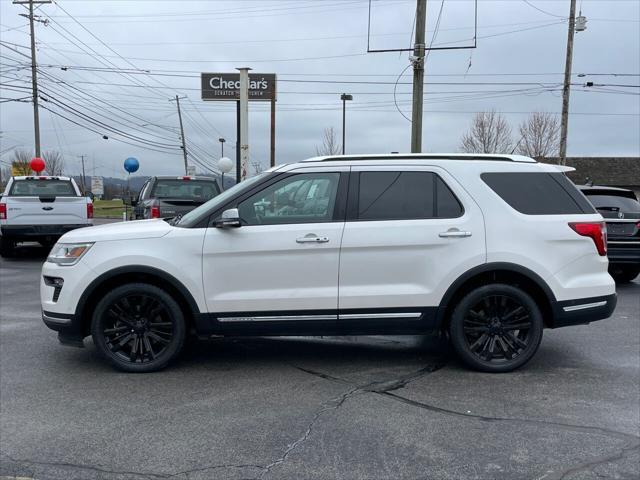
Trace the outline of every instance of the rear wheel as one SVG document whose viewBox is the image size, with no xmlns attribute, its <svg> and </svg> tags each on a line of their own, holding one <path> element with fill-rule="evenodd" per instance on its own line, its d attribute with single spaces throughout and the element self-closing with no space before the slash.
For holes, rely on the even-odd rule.
<svg viewBox="0 0 640 480">
<path fill-rule="evenodd" d="M 107 360 L 118 369 L 129 372 L 149 372 L 162 369 L 181 352 L 185 339 L 186 329 L 184 316 L 177 302 L 165 291 L 152 285 L 141 283 L 122 285 L 106 294 L 96 307 L 92 321 L 91 332 L 96 347 Z"/>
<path fill-rule="evenodd" d="M 613 265 L 609 267 L 609 272 L 616 282 L 617 283 L 627 283 L 633 281 L 640 273 L 640 266 L 634 265 L 631 266 L 627 265 Z"/>
<path fill-rule="evenodd" d="M 542 339 L 543 319 L 540 310 L 530 295 L 518 288 L 504 284 L 491 284 L 476 289 L 467 294 L 454 309 L 449 326 L 450 337 L 455 350 L 464 362 L 473 369 L 489 372 L 508 372 L 518 368 L 530 360 L 537 350 Z"/>
<path fill-rule="evenodd" d="M 4 258 L 12 258 L 15 254 L 15 242 L 5 237 L 0 237 L 0 256 Z"/>
</svg>

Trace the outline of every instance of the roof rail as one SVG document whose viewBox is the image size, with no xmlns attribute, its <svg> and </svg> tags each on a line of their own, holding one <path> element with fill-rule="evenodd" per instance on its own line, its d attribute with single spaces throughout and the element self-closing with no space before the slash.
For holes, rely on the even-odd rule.
<svg viewBox="0 0 640 480">
<path fill-rule="evenodd" d="M 343 161 L 400 160 L 457 160 L 490 161 L 501 161 L 531 163 L 536 163 L 536 160 L 525 156 L 517 155 L 483 154 L 373 154 L 371 155 L 343 155 L 314 157 L 302 161 L 307 162 L 320 162 Z"/>
</svg>

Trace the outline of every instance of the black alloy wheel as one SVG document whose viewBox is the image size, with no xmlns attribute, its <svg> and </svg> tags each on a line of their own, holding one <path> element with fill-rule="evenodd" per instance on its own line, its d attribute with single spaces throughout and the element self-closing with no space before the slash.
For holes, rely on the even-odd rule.
<svg viewBox="0 0 640 480">
<path fill-rule="evenodd" d="M 131 372 L 149 372 L 164 368 L 181 351 L 185 338 L 185 323 L 183 314 L 177 302 L 165 291 L 152 285 L 139 283 L 121 286 L 109 292 L 98 304 L 94 312 L 91 331 L 94 342 L 99 351 L 118 369 Z"/>
<path fill-rule="evenodd" d="M 543 321 L 540 310 L 531 296 L 520 289 L 509 285 L 499 284 L 492 284 L 475 289 L 463 298 L 453 312 L 450 325 L 450 335 L 454 347 L 464 362 L 475 369 L 488 372 L 506 372 L 511 371 L 523 365 L 536 353 L 542 337 Z"/>
</svg>

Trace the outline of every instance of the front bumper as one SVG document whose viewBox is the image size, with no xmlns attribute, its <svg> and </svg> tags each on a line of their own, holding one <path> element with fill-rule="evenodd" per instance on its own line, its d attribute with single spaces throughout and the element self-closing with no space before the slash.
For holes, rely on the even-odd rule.
<svg viewBox="0 0 640 480">
<path fill-rule="evenodd" d="M 557 328 L 567 326 L 586 324 L 591 322 L 608 318 L 612 315 L 615 309 L 617 301 L 616 293 L 605 296 L 593 297 L 563 301 L 557 301 L 552 305 L 553 315 L 553 321 L 552 328 Z"/>
<path fill-rule="evenodd" d="M 72 314 L 62 314 L 42 310 L 42 319 L 46 326 L 54 331 L 58 332 L 58 338 L 61 343 L 65 345 L 73 346 L 82 348 L 84 345 L 83 340 L 84 336 L 76 316 Z"/>
<path fill-rule="evenodd" d="M 89 223 L 85 224 L 74 224 L 52 225 L 3 225 L 0 229 L 1 236 L 17 241 L 22 241 L 35 240 L 39 238 L 44 238 L 48 237 L 53 238 L 58 238 L 70 231 L 80 228 L 92 226 L 92 224 Z"/>
</svg>

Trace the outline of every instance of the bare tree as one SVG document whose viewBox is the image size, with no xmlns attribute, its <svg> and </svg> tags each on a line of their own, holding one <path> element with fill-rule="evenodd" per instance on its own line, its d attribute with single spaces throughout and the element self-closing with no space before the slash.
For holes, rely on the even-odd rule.
<svg viewBox="0 0 640 480">
<path fill-rule="evenodd" d="M 513 143 L 511 135 L 511 129 L 505 118 L 494 110 L 487 112 L 483 112 L 477 113 L 472 122 L 470 130 L 462 136 L 461 151 L 468 153 L 511 153 L 513 147 Z"/>
<path fill-rule="evenodd" d="M 43 153 L 43 159 L 45 163 L 45 168 L 47 173 L 52 176 L 59 176 L 63 175 L 64 167 L 64 159 L 60 152 L 56 151 L 47 151 Z"/>
<path fill-rule="evenodd" d="M 325 129 L 323 133 L 322 144 L 321 146 L 316 146 L 316 152 L 318 156 L 332 155 L 336 155 L 341 153 L 341 146 L 338 140 L 337 135 L 333 127 Z"/>
<path fill-rule="evenodd" d="M 12 160 L 12 171 L 17 175 L 31 175 L 32 171 L 30 165 L 30 161 L 32 158 L 32 154 L 25 150 L 16 149 L 14 152 L 14 157 Z"/>
<path fill-rule="evenodd" d="M 517 153 L 537 159 L 550 156 L 556 153 L 559 147 L 559 123 L 557 117 L 547 112 L 535 112 L 530 115 L 527 120 L 523 121 L 519 127 L 520 139 L 517 146 Z"/>
<path fill-rule="evenodd" d="M 8 166 L 1 166 L 0 169 L 0 196 L 4 190 L 9 179 L 12 175 L 12 171 L 10 166 L 6 165 Z"/>
</svg>

